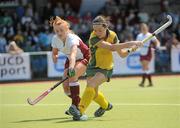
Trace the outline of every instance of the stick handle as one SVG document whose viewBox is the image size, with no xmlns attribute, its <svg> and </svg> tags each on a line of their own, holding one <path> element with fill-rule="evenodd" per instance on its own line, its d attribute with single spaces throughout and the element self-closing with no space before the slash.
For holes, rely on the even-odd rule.
<svg viewBox="0 0 180 128">
<path fill-rule="evenodd" d="M 62 83 L 68 79 L 68 77 L 65 78 L 57 83 L 52 87 L 51 86 L 51 91 L 61 84 Z"/>
<path fill-rule="evenodd" d="M 151 39 L 155 36 L 154 32 L 153 34 L 142 40 L 144 41 L 141 42 L 145 43 Z"/>
<path fill-rule="evenodd" d="M 62 83 L 69 78 L 67 77 L 65 78 L 61 81 L 60 81 L 57 83 L 55 85 L 44 92 L 39 96 L 35 99 L 32 101 L 29 97 L 27 100 L 30 105 L 34 105 L 40 101 L 46 96 L 53 90 Z"/>
</svg>

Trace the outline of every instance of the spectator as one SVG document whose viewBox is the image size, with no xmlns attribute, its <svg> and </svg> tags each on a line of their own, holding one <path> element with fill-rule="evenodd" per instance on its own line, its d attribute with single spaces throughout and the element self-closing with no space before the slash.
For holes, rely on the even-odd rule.
<svg viewBox="0 0 180 128">
<path fill-rule="evenodd" d="M 31 45 L 37 48 L 41 46 L 41 50 L 48 49 L 49 45 L 45 45 L 48 47 L 44 48 L 42 44 L 39 44 L 39 38 L 35 41 L 27 38 L 32 38 L 31 32 L 33 31 L 35 33 L 35 37 L 38 35 L 46 35 L 46 31 L 48 34 L 52 32 L 49 31 L 49 27 L 47 19 L 54 15 L 58 15 L 62 17 L 66 17 L 66 19 L 69 19 L 71 26 L 75 33 L 79 34 L 81 38 L 87 42 L 90 30 L 91 30 L 90 22 L 94 16 L 88 11 L 84 16 L 80 16 L 68 3 L 63 4 L 60 2 L 58 3 L 54 2 L 53 4 L 49 1 L 43 9 L 41 14 L 40 9 L 32 8 L 32 3 L 25 0 L 21 0 L 19 6 L 15 9 L 0 9 L 0 29 L 7 41 L 12 37 L 18 36 L 20 30 L 23 37 L 23 41 L 19 44 L 19 40 L 15 42 L 22 48 L 26 47 L 26 43 L 28 40 L 32 40 L 32 44 Z M 101 13 L 101 15 L 105 15 L 106 17 L 110 17 L 110 28 L 116 31 L 121 41 L 126 40 L 127 36 L 131 34 L 135 38 L 139 32 L 139 28 L 138 26 L 140 21 L 144 22 L 148 22 L 150 33 L 158 28 L 161 21 L 165 21 L 167 14 L 171 14 L 173 18 L 173 23 L 171 27 L 165 31 L 161 32 L 158 36 L 161 41 L 164 47 L 169 39 L 173 32 L 175 32 L 177 36 L 176 38 L 180 41 L 180 25 L 179 12 L 177 11 L 168 12 L 170 7 L 169 4 L 171 3 L 167 0 L 161 0 L 161 2 L 165 11 L 164 11 L 159 14 L 150 14 L 141 9 L 138 13 L 138 0 L 107 0 L 105 6 L 97 13 Z M 43 32 L 38 30 L 45 29 Z M 49 44 L 48 41 L 44 44 Z M 49 36 L 48 39 L 49 41 Z"/>
<path fill-rule="evenodd" d="M 149 19 L 149 16 L 147 12 L 146 12 L 142 9 L 138 14 L 138 16 L 140 20 L 140 22 L 147 23 L 148 23 Z"/>
<path fill-rule="evenodd" d="M 4 15 L 3 21 L 3 25 L 12 25 L 13 23 L 12 17 L 7 13 L 9 12 L 5 12 Z"/>
<path fill-rule="evenodd" d="M 91 12 L 87 12 L 85 15 L 84 17 L 83 15 L 83 20 L 85 20 L 87 22 L 91 22 L 92 20 L 92 16 Z"/>
<path fill-rule="evenodd" d="M 176 30 L 175 31 L 177 33 L 177 36 L 179 36 L 177 37 L 179 41 L 180 40 L 180 22 L 179 23 Z M 179 38 L 178 37 L 179 37 Z"/>
<path fill-rule="evenodd" d="M 47 51 L 49 50 L 50 46 L 50 42 L 48 38 L 48 30 L 44 30 L 40 32 L 38 36 L 39 40 L 39 45 L 41 46 L 42 50 Z"/>
<path fill-rule="evenodd" d="M 3 33 L 0 32 L 0 53 L 6 53 L 6 51 L 7 41 L 3 34 Z"/>
<path fill-rule="evenodd" d="M 177 36 L 174 32 L 172 35 L 172 47 L 175 48 L 180 48 L 180 42 L 177 38 Z"/>
<path fill-rule="evenodd" d="M 180 48 L 180 42 L 177 38 L 177 35 L 174 33 L 173 33 L 171 38 L 166 42 L 166 47 L 169 53 L 170 53 L 172 47 L 173 48 Z"/>
<path fill-rule="evenodd" d="M 4 25 L 2 25 L 2 30 L 1 28 L 2 33 L 6 36 L 7 35 L 11 35 L 11 36 L 15 34 L 14 28 L 10 22 L 8 24 Z"/>
<path fill-rule="evenodd" d="M 24 52 L 32 52 L 33 51 L 32 47 L 32 43 L 31 40 L 27 40 L 26 43 L 25 47 L 23 48 L 24 50 Z"/>
<path fill-rule="evenodd" d="M 21 30 L 18 30 L 16 35 L 14 36 L 13 40 L 21 47 L 23 47 L 25 43 L 24 41 L 24 37 Z"/>
<path fill-rule="evenodd" d="M 22 25 L 26 24 L 27 22 L 31 22 L 32 20 L 32 18 L 28 15 L 27 11 L 26 14 L 22 17 L 21 21 Z"/>
<path fill-rule="evenodd" d="M 65 9 L 64 16 L 65 17 L 66 17 L 72 13 L 73 11 L 69 4 L 67 2 L 65 5 L 64 11 Z"/>
<path fill-rule="evenodd" d="M 54 16 L 60 16 L 60 17 L 64 16 L 64 10 L 61 3 L 59 3 L 61 2 L 57 3 L 56 7 L 54 9 Z"/>
<path fill-rule="evenodd" d="M 13 54 L 19 54 L 25 52 L 19 47 L 18 47 L 16 43 L 14 42 L 16 41 L 11 41 L 8 47 L 8 53 Z"/>
<path fill-rule="evenodd" d="M 169 10 L 169 1 L 167 0 L 161 0 L 161 11 L 164 12 L 168 10 Z"/>
<path fill-rule="evenodd" d="M 32 4 L 30 2 L 27 6 L 26 11 L 27 15 L 31 17 L 35 16 L 34 15 L 34 12 L 32 6 Z"/>
<path fill-rule="evenodd" d="M 118 18 L 116 26 L 116 29 L 117 33 L 120 33 L 122 30 L 123 29 L 122 22 L 121 18 Z"/>
<path fill-rule="evenodd" d="M 24 16 L 25 12 L 25 10 L 23 6 L 21 5 L 19 5 L 16 9 L 16 13 L 19 19 L 20 19 Z"/>
<path fill-rule="evenodd" d="M 43 15 L 43 20 L 46 20 L 50 18 L 51 15 L 52 17 L 53 12 L 52 5 L 49 1 L 44 8 L 43 11 L 45 15 Z"/>
</svg>

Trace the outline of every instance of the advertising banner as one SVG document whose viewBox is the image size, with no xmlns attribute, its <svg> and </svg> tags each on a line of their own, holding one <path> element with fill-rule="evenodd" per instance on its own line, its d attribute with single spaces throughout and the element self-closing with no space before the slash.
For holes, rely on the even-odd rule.
<svg viewBox="0 0 180 128">
<path fill-rule="evenodd" d="M 180 72 L 180 48 L 172 48 L 171 51 L 171 71 L 174 72 Z"/>
<path fill-rule="evenodd" d="M 0 81 L 7 80 L 18 80 L 31 79 L 30 64 L 30 60 L 29 55 L 28 53 L 25 53 L 17 55 L 5 54 L 0 54 Z"/>
<path fill-rule="evenodd" d="M 47 54 L 48 63 L 48 67 L 47 65 L 48 69 L 48 77 L 59 77 L 63 76 L 64 69 L 64 65 L 66 60 L 66 56 L 65 55 L 61 53 L 59 54 L 57 63 L 55 64 L 52 59 L 52 54 L 53 53 L 49 52 Z"/>
<path fill-rule="evenodd" d="M 118 57 L 120 56 L 116 53 L 113 53 L 114 61 L 114 67 L 113 74 L 116 75 L 121 75 L 136 74 L 141 74 L 143 73 L 142 68 L 140 62 L 139 56 L 139 52 L 138 51 L 134 53 L 129 55 L 128 57 L 124 58 Z M 154 65 L 155 62 L 154 57 L 153 57 L 150 64 L 150 69 L 151 73 L 154 73 L 155 68 Z"/>
</svg>

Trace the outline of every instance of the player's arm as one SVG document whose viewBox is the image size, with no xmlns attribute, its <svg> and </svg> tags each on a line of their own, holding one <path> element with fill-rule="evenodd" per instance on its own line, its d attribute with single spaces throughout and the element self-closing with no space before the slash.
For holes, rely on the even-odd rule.
<svg viewBox="0 0 180 128">
<path fill-rule="evenodd" d="M 56 48 L 52 48 L 52 54 L 53 62 L 56 63 L 57 63 L 58 53 L 58 49 Z"/>
<path fill-rule="evenodd" d="M 128 56 L 129 54 L 128 50 L 126 49 L 122 49 L 117 51 L 116 51 L 119 55 L 120 57 L 124 58 Z M 134 46 L 129 47 L 133 49 L 133 51 L 135 51 L 140 47 L 136 45 L 132 45 Z"/>
<path fill-rule="evenodd" d="M 75 69 L 74 69 L 76 61 L 77 47 L 77 45 L 72 45 L 71 48 L 71 50 L 69 58 L 69 66 L 67 75 L 70 77 L 76 76 L 75 75 Z"/>
<path fill-rule="evenodd" d="M 76 58 L 77 50 L 78 49 L 77 45 L 73 45 L 71 48 L 71 50 L 69 58 L 69 68 L 72 69 L 74 68 L 76 62 Z"/>
<path fill-rule="evenodd" d="M 160 47 L 160 42 L 156 37 L 155 40 L 153 42 L 155 46 L 156 47 Z"/>
<path fill-rule="evenodd" d="M 144 45 L 143 44 L 142 41 L 131 41 L 127 42 L 118 44 L 113 44 L 112 47 L 113 52 L 114 51 L 118 51 L 122 49 L 128 48 L 132 48 L 134 46 L 140 47 Z"/>
<path fill-rule="evenodd" d="M 103 48 L 113 51 L 116 51 L 119 55 L 119 56 L 123 58 L 127 56 L 128 56 L 129 52 L 126 50 L 123 49 L 127 48 L 133 48 L 134 50 L 134 51 L 140 47 L 144 46 L 143 45 L 142 41 L 132 41 L 119 44 L 111 44 L 107 42 L 103 41 L 102 41 L 98 43 L 97 46 Z"/>
</svg>

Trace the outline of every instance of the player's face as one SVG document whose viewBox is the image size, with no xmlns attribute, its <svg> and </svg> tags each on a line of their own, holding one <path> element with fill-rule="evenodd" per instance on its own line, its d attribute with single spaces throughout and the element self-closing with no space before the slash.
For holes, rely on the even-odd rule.
<svg viewBox="0 0 180 128">
<path fill-rule="evenodd" d="M 93 25 L 93 29 L 97 37 L 102 38 L 104 38 L 106 36 L 106 32 L 107 28 L 106 28 L 101 25 Z"/>
<path fill-rule="evenodd" d="M 68 28 L 65 24 L 61 24 L 59 25 L 54 25 L 54 30 L 57 35 L 60 39 L 65 40 L 67 35 Z"/>
<path fill-rule="evenodd" d="M 146 34 L 148 32 L 148 28 L 147 25 L 142 24 L 140 27 L 142 33 Z"/>
</svg>

